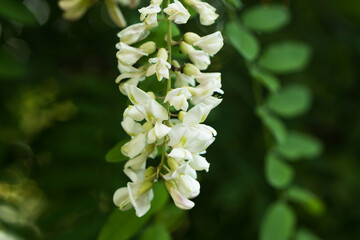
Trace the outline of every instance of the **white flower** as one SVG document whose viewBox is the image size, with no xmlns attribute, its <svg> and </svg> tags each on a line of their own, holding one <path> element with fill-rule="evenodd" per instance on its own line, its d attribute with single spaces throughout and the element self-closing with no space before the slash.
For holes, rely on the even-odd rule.
<svg viewBox="0 0 360 240">
<path fill-rule="evenodd" d="M 131 105 L 125 109 L 123 116 L 125 119 L 125 117 L 129 117 L 136 121 L 141 121 L 145 118 L 144 117 L 141 112 L 140 112 L 133 106 Z"/>
<path fill-rule="evenodd" d="M 182 73 L 182 72 L 178 70 L 176 70 L 180 68 L 180 64 L 175 60 L 173 60 L 172 63 L 175 68 L 175 73 L 176 77 L 175 86 L 177 88 L 179 88 L 190 85 L 193 86 L 195 86 L 195 79 L 192 77 L 188 75 Z"/>
<path fill-rule="evenodd" d="M 153 64 L 148 68 L 148 72 L 147 70 L 146 76 L 150 76 L 156 73 L 156 74 L 158 81 L 161 81 L 163 77 L 167 79 L 169 79 L 169 70 L 171 67 L 171 65 L 167 62 L 168 56 L 168 55 L 167 51 L 163 48 L 159 49 L 159 50 L 156 58 L 150 58 L 149 61 L 149 63 Z"/>
<path fill-rule="evenodd" d="M 138 82 L 145 80 L 146 76 L 145 78 L 146 72 L 147 70 L 145 66 L 142 67 L 138 69 L 134 68 L 130 69 L 134 72 L 125 72 L 119 75 L 116 80 L 115 82 L 118 83 L 120 83 L 119 88 L 122 94 L 126 95 L 125 89 L 124 88 L 124 84 L 127 84 L 136 86 L 140 83 Z M 127 79 L 129 80 L 124 80 Z"/>
<path fill-rule="evenodd" d="M 152 98 L 146 93 L 140 89 L 133 85 L 124 84 L 124 89 L 131 102 L 135 105 L 136 109 L 140 112 L 147 121 L 154 124 L 159 121 L 163 121 L 168 119 L 168 113 L 167 111 L 162 105 Z"/>
<path fill-rule="evenodd" d="M 141 133 L 133 137 L 132 138 L 131 140 L 122 146 L 121 150 L 122 154 L 131 158 L 133 158 L 142 152 L 146 146 L 146 135 L 143 133 Z"/>
<path fill-rule="evenodd" d="M 167 181 L 165 181 L 165 184 L 174 202 L 177 207 L 184 210 L 188 210 L 194 207 L 195 203 L 186 198 L 180 193 L 175 181 L 171 180 Z"/>
<path fill-rule="evenodd" d="M 197 50 L 190 45 L 184 42 L 181 42 L 180 45 L 180 49 L 183 53 L 187 55 L 194 64 L 195 66 L 201 70 L 205 70 L 210 64 L 211 63 L 210 58 L 208 54 L 201 50 Z"/>
<path fill-rule="evenodd" d="M 218 31 L 214 33 L 200 38 L 200 39 L 196 41 L 191 45 L 196 46 L 197 46 L 207 53 L 211 56 L 215 55 L 223 46 L 223 39 L 222 35 L 220 31 Z"/>
<path fill-rule="evenodd" d="M 188 105 L 187 98 L 188 100 L 191 96 L 190 92 L 185 88 L 179 88 L 169 91 L 168 94 L 167 94 L 164 102 L 169 102 L 172 107 L 173 105 L 176 110 L 181 110 L 179 109 L 186 111 L 188 107 Z"/>
<path fill-rule="evenodd" d="M 155 4 L 152 4 L 147 7 L 144 7 L 138 10 L 141 14 L 140 19 L 142 22 L 143 20 L 145 24 L 151 26 L 151 27 L 155 27 L 158 25 L 157 18 L 157 14 L 162 11 L 161 10 L 160 6 Z"/>
<path fill-rule="evenodd" d="M 133 158 L 126 162 L 124 169 L 125 174 L 130 178 L 132 182 L 137 183 L 137 182 L 141 182 L 144 180 L 146 172 L 145 168 L 146 166 L 146 161 L 149 156 L 154 151 L 155 147 L 153 144 L 148 144 L 144 149 L 141 153 L 141 154 L 134 158 Z"/>
<path fill-rule="evenodd" d="M 169 20 L 173 21 L 177 24 L 185 24 L 188 20 L 190 18 L 190 14 L 178 0 L 175 0 L 174 3 L 168 5 L 168 7 L 164 9 L 164 12 L 169 15 Z"/>
<path fill-rule="evenodd" d="M 198 181 L 196 181 L 196 171 L 187 164 L 183 164 L 174 171 L 173 173 L 169 173 L 164 176 L 164 179 L 168 181 L 169 180 L 174 180 L 176 184 L 181 195 L 186 198 L 193 198 L 197 196 L 200 192 L 200 185 Z"/>
<path fill-rule="evenodd" d="M 187 88 L 190 92 L 192 95 L 191 101 L 193 104 L 197 104 L 201 102 L 202 102 L 209 97 L 215 92 L 222 94 L 224 93 L 221 89 L 222 84 L 221 83 L 221 74 L 219 73 L 203 73 L 198 70 L 194 65 L 190 64 L 186 64 L 184 68 L 184 73 L 190 75 L 194 78 L 195 78 L 198 83 L 201 83 L 196 87 L 187 87 Z M 217 101 L 221 102 L 221 98 Z"/>
<path fill-rule="evenodd" d="M 197 104 L 203 101 L 210 96 L 215 92 L 222 94 L 223 94 L 223 91 L 219 88 L 221 87 L 221 83 L 215 79 L 210 79 L 200 84 L 196 87 L 194 88 L 188 87 L 188 89 L 191 93 L 192 95 L 191 102 L 195 104 Z M 220 101 L 222 100 L 220 99 L 219 99 Z"/>
<path fill-rule="evenodd" d="M 198 171 L 206 170 L 204 171 L 208 172 L 209 170 L 210 165 L 207 161 L 206 158 L 199 155 L 200 154 L 196 154 L 194 155 L 193 156 L 193 160 L 189 163 L 192 168 Z"/>
<path fill-rule="evenodd" d="M 180 72 L 181 71 L 176 71 L 175 74 L 176 76 L 175 87 L 179 88 L 180 87 L 191 85 L 191 86 L 195 86 L 195 81 L 193 77 L 187 75 Z"/>
<path fill-rule="evenodd" d="M 193 160 L 193 154 L 202 153 L 215 139 L 212 133 L 208 128 L 204 128 L 201 124 L 197 124 L 190 126 L 185 123 L 181 123 L 174 126 L 171 130 L 168 135 L 169 137 L 169 141 L 168 145 L 172 147 L 172 149 L 169 156 L 175 159 L 179 163 Z"/>
<path fill-rule="evenodd" d="M 146 38 L 150 33 L 146 24 L 142 23 L 137 23 L 139 24 L 135 24 L 131 25 L 119 32 L 117 36 L 120 38 L 120 41 L 128 45 L 131 45 L 142 40 Z"/>
<path fill-rule="evenodd" d="M 116 191 L 113 197 L 114 203 L 123 211 L 130 209 L 132 207 L 134 207 L 136 211 L 136 215 L 139 217 L 143 216 L 150 208 L 151 201 L 153 198 L 153 190 L 151 189 L 153 185 L 153 181 L 144 181 L 148 171 L 145 170 L 146 160 L 149 155 L 154 149 L 154 145 L 148 145 L 142 152 L 142 153 L 135 158 L 133 158 L 126 163 L 124 167 L 124 171 L 126 175 L 130 178 L 132 182 L 128 182 L 127 187 L 120 188 Z"/>
<path fill-rule="evenodd" d="M 132 66 L 134 64 L 143 56 L 148 56 L 148 53 L 145 52 L 140 49 L 129 46 L 126 44 L 122 42 L 119 42 L 116 46 L 117 50 L 118 48 L 119 50 L 116 55 L 117 59 L 124 65 Z"/>
<path fill-rule="evenodd" d="M 136 216 L 141 217 L 146 214 L 149 210 L 151 206 L 151 201 L 154 196 L 152 188 L 151 190 L 152 184 L 151 182 L 139 183 L 135 183 L 129 182 L 126 187 L 120 188 L 114 193 L 113 200 L 116 205 L 122 210 L 124 211 L 134 207 L 136 211 Z"/>
<path fill-rule="evenodd" d="M 157 122 L 154 127 L 148 133 L 148 143 L 153 143 L 157 140 L 159 140 L 163 138 L 170 132 L 171 128 L 159 122 Z"/>
<path fill-rule="evenodd" d="M 144 130 L 141 124 L 136 122 L 132 118 L 127 116 L 128 117 L 124 117 L 123 122 L 122 120 L 121 124 L 126 133 L 131 136 L 135 136 L 145 131 Z"/>
<path fill-rule="evenodd" d="M 215 13 L 216 9 L 214 7 L 207 3 L 200 0 L 185 0 L 185 3 L 191 6 L 192 7 L 199 13 L 200 17 L 200 21 L 202 25 L 209 25 L 213 24 L 218 17 L 219 15 Z"/>
<path fill-rule="evenodd" d="M 203 103 L 199 103 L 199 104 L 190 109 L 186 114 L 183 120 L 183 123 L 189 126 L 194 126 L 205 121 L 208 115 L 213 108 L 213 106 L 210 106 Z"/>
</svg>

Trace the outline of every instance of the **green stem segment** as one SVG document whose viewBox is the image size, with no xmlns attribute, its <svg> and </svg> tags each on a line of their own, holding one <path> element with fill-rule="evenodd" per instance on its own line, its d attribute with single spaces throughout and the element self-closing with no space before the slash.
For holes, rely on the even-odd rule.
<svg viewBox="0 0 360 240">
<path fill-rule="evenodd" d="M 262 106 L 263 102 L 263 98 L 262 91 L 261 87 L 259 83 L 256 79 L 252 78 L 252 86 L 256 107 L 258 107 Z M 270 150 L 272 145 L 272 139 L 270 134 L 267 128 L 262 123 L 262 129 L 265 145 L 267 150 Z"/>
<path fill-rule="evenodd" d="M 168 19 L 167 22 L 167 27 L 168 25 L 167 32 L 167 44 L 168 58 L 168 62 L 171 66 L 172 58 L 172 37 L 171 20 Z M 165 141 L 163 145 L 161 161 L 157 169 L 157 178 L 159 178 L 162 169 L 164 165 L 165 158 L 166 152 L 166 143 Z M 169 69 L 169 78 L 167 81 L 167 88 L 166 95 L 171 89 L 171 69 Z M 168 116 L 170 120 L 171 115 L 170 110 L 170 106 L 169 101 L 166 105 L 166 108 L 168 112 Z M 168 6 L 170 4 L 170 0 L 168 0 L 167 3 Z"/>
</svg>

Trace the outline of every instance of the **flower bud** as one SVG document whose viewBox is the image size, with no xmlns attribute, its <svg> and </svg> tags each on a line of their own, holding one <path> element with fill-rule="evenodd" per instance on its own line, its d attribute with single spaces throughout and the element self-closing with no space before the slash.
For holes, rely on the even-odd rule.
<svg viewBox="0 0 360 240">
<path fill-rule="evenodd" d="M 196 76 L 200 74 L 200 72 L 198 68 L 195 65 L 188 63 L 186 64 L 185 65 L 185 66 L 183 70 L 184 73 L 189 76 Z"/>
<path fill-rule="evenodd" d="M 147 179 L 151 177 L 156 173 L 156 169 L 152 166 L 151 166 L 147 168 L 145 172 L 145 179 Z"/>
<path fill-rule="evenodd" d="M 155 94 L 151 91 L 147 92 L 147 94 L 151 97 L 149 98 L 155 99 L 156 99 L 156 98 Z"/>
<path fill-rule="evenodd" d="M 177 68 L 180 68 L 180 65 L 178 61 L 174 60 L 172 60 L 172 65 Z"/>
<path fill-rule="evenodd" d="M 139 48 L 140 49 L 144 52 L 148 54 L 151 54 L 156 51 L 156 43 L 152 41 L 148 41 L 150 42 L 147 42 L 141 45 Z"/>
<path fill-rule="evenodd" d="M 157 57 L 166 61 L 168 58 L 168 53 L 166 49 L 164 48 L 160 48 L 157 54 Z"/>
<path fill-rule="evenodd" d="M 193 45 L 193 43 L 201 39 L 200 36 L 192 32 L 188 32 L 186 33 L 185 33 L 184 37 L 184 41 L 189 44 L 192 45 Z"/>
<path fill-rule="evenodd" d="M 180 111 L 178 115 L 178 119 L 182 122 L 183 122 L 185 115 L 186 117 L 186 112 L 184 111 Z"/>
<path fill-rule="evenodd" d="M 179 165 L 175 159 L 173 158 L 168 158 L 167 161 L 168 164 L 171 169 L 171 170 L 175 171 L 179 166 Z"/>
</svg>

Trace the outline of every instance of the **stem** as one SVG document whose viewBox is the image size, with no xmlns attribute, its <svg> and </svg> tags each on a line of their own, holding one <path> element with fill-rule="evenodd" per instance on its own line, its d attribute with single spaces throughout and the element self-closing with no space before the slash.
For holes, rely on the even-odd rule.
<svg viewBox="0 0 360 240">
<path fill-rule="evenodd" d="M 171 66 L 172 58 L 172 37 L 171 24 L 171 20 L 168 19 L 167 22 L 167 44 L 168 58 L 168 62 Z M 161 169 L 163 168 L 165 159 L 166 151 L 166 141 L 164 141 L 162 154 L 161 161 L 157 169 L 157 178 L 159 178 L 159 176 L 161 173 Z M 167 89 L 165 97 L 166 97 L 167 93 L 171 90 L 171 75 L 172 71 L 173 70 L 169 69 L 169 78 L 167 81 Z M 169 121 L 169 125 L 170 123 L 171 114 L 170 111 L 170 105 L 169 101 L 166 105 L 166 108 L 168 113 Z M 171 4 L 170 3 L 170 0 L 167 0 L 167 5 Z"/>
<path fill-rule="evenodd" d="M 263 104 L 263 97 L 261 87 L 259 83 L 256 79 L 252 78 L 252 88 L 256 105 L 257 108 Z M 272 145 L 272 139 L 268 130 L 264 125 L 262 122 L 262 129 L 265 145 L 267 150 L 270 150 Z M 248 67 L 249 69 L 249 64 Z"/>
</svg>

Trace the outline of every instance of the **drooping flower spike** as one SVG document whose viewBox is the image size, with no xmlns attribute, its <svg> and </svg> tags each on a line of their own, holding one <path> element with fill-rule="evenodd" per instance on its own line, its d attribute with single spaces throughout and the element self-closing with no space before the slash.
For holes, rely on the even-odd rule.
<svg viewBox="0 0 360 240">
<path fill-rule="evenodd" d="M 120 40 L 116 47 L 118 51 L 116 55 L 120 74 L 116 81 L 119 85 L 120 91 L 129 98 L 131 105 L 125 109 L 121 124 L 125 132 L 130 136 L 130 140 L 122 146 L 121 153 L 129 158 L 124 168 L 124 172 L 131 180 L 126 187 L 119 188 L 114 195 L 114 203 L 122 210 L 127 210 L 133 207 L 140 218 L 151 208 L 151 202 L 154 196 L 153 183 L 160 180 L 164 182 L 176 206 L 182 209 L 191 209 L 196 204 L 191 200 L 200 194 L 200 184 L 197 179 L 197 171 L 209 171 L 210 164 L 204 156 L 206 150 L 214 141 L 217 134 L 216 130 L 204 123 L 211 110 L 221 103 L 221 99 L 212 96 L 216 93 L 224 93 L 221 89 L 221 74 L 204 72 L 211 63 L 210 58 L 220 51 L 223 45 L 222 33 L 218 32 L 204 36 L 200 36 L 195 33 L 185 33 L 181 42 L 173 42 L 170 30 L 164 37 L 167 41 L 167 47 L 157 47 L 162 45 L 145 39 L 151 34 L 150 30 L 158 26 L 158 15 L 162 14 L 162 18 L 166 17 L 168 22 L 168 29 L 171 29 L 171 24 L 186 24 L 190 17 L 187 7 L 191 7 L 200 14 L 200 22 L 204 25 L 210 25 L 216 20 L 217 16 L 213 7 L 207 3 L 199 0 L 169 1 L 164 7 L 161 0 L 151 0 L 148 6 L 139 9 L 141 22 L 128 27 L 117 33 Z M 153 92 L 144 92 L 139 85 L 142 81 L 167 82 L 166 93 L 158 96 Z M 172 47 L 178 43 L 181 53 L 191 61 L 180 66 L 176 59 L 172 59 Z M 157 167 L 149 166 L 147 162 L 148 158 L 159 159 Z M 175 82 L 172 87 L 172 78 Z"/>
</svg>

